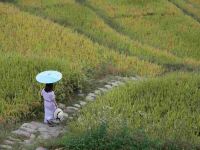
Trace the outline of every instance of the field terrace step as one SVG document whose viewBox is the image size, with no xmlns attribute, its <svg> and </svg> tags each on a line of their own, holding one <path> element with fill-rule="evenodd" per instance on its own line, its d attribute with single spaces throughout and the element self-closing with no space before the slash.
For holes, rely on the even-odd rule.
<svg viewBox="0 0 200 150">
<path fill-rule="evenodd" d="M 31 145 L 32 145 L 38 142 L 37 141 L 50 139 L 55 138 L 66 131 L 67 125 L 66 123 L 64 126 L 60 124 L 53 127 L 49 127 L 49 126 L 45 124 L 40 122 L 33 121 L 31 122 L 22 124 L 17 130 L 13 131 L 12 132 L 13 135 L 4 140 L 4 144 L 0 145 L 0 150 L 7 149 L 13 149 L 12 145 L 16 144 L 20 144 L 21 145 L 20 149 L 24 149 L 24 146 Z M 125 77 L 121 77 L 117 76 L 113 81 L 113 79 L 106 83 L 105 84 L 103 88 L 97 88 L 93 93 L 89 93 L 85 98 L 85 101 L 81 100 L 71 106 L 66 106 L 65 104 L 59 103 L 58 102 L 58 107 L 62 109 L 64 113 L 64 118 L 67 122 L 68 119 L 69 121 L 72 120 L 78 116 L 77 112 L 79 112 L 81 108 L 87 104 L 87 102 L 92 102 L 96 100 L 97 96 L 101 95 L 116 87 L 124 84 L 124 82 L 131 80 L 140 80 L 143 78 L 137 77 L 129 77 L 131 78 Z M 40 147 L 39 147 L 35 150 L 46 150 L 46 148 Z M 80 93 L 79 96 L 83 97 L 86 95 L 82 92 L 80 96 Z"/>
</svg>

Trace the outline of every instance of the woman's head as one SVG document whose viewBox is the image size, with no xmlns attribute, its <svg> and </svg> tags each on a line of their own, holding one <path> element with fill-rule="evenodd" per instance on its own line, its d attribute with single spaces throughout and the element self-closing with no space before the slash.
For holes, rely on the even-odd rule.
<svg viewBox="0 0 200 150">
<path fill-rule="evenodd" d="M 46 92 L 52 92 L 53 90 L 53 83 L 48 83 L 50 84 L 46 84 L 45 89 Z"/>
</svg>

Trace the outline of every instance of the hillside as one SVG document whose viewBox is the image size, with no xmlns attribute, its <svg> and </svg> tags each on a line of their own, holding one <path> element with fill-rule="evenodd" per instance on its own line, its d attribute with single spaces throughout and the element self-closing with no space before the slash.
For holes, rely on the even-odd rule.
<svg viewBox="0 0 200 150">
<path fill-rule="evenodd" d="M 85 37 L 75 32 L 68 28 L 63 27 L 50 21 L 44 20 L 40 18 L 32 16 L 27 13 L 21 11 L 15 7 L 10 5 L 0 3 L 0 13 L 3 14 L 0 20 L 0 45 L 1 45 L 0 49 L 2 65 L 1 70 L 1 78 L 0 85 L 3 90 L 1 90 L 1 112 L 3 112 L 0 114 L 2 122 L 6 114 L 9 121 L 9 117 L 14 117 L 16 119 L 20 117 L 19 113 L 22 111 L 22 113 L 29 112 L 34 105 L 31 105 L 32 102 L 38 103 L 37 96 L 38 98 L 38 92 L 41 87 L 35 82 L 35 75 L 40 71 L 54 68 L 62 71 L 66 77 L 64 82 L 70 83 L 64 88 L 69 89 L 73 87 L 73 86 L 82 88 L 82 83 L 85 77 L 96 76 L 100 76 L 106 74 L 129 74 L 154 75 L 162 73 L 163 71 L 162 67 L 139 59 L 135 57 L 123 55 L 94 43 Z M 16 105 L 21 105 L 28 109 L 21 107 L 16 107 Z M 18 108 L 23 110 L 15 110 Z"/>
<path fill-rule="evenodd" d="M 127 25 L 123 24 L 123 25 L 113 19 L 112 20 L 114 14 L 110 15 L 109 13 L 114 13 L 112 9 L 106 8 L 104 9 L 103 5 L 110 6 L 115 10 L 123 16 L 123 13 L 128 15 L 127 11 L 123 12 L 124 10 L 128 10 L 136 14 L 134 6 L 131 11 L 129 8 L 128 3 L 111 3 L 114 1 L 107 1 L 109 3 L 107 5 L 106 1 L 78 1 L 73 0 L 55 1 L 56 0 L 48 1 L 36 1 L 30 2 L 24 1 L 17 1 L 15 4 L 23 10 L 34 14 L 49 20 L 51 20 L 67 27 L 70 27 L 76 31 L 87 36 L 93 41 L 98 43 L 106 47 L 113 49 L 118 52 L 133 56 L 136 56 L 140 59 L 149 61 L 160 65 L 164 65 L 168 70 L 196 70 L 196 65 L 199 66 L 199 60 L 192 59 L 195 57 L 190 57 L 190 55 L 197 56 L 199 51 L 199 46 L 198 48 L 199 40 L 199 31 L 196 29 L 199 28 L 199 24 L 187 17 L 186 17 L 179 11 L 174 7 L 167 3 L 171 9 L 175 11 L 177 17 L 173 23 L 175 27 L 176 26 L 183 25 L 186 29 L 188 25 L 191 31 L 195 35 L 188 33 L 187 29 L 179 38 L 174 35 L 180 32 L 178 27 L 174 29 L 169 20 L 163 21 L 163 24 L 168 21 L 169 27 L 164 27 L 169 29 L 173 29 L 176 31 L 167 30 L 163 29 L 162 24 L 155 25 L 156 19 L 160 19 L 155 17 L 155 23 L 151 20 L 152 28 L 148 27 L 148 22 L 140 23 L 141 29 L 133 24 L 130 24 L 131 19 L 132 21 L 136 20 L 130 17 L 123 21 L 123 17 L 119 19 L 125 23 L 127 22 Z M 156 42 L 158 45 L 157 46 L 142 40 L 139 37 L 133 38 L 138 34 L 132 29 L 136 29 L 141 35 L 146 28 L 151 32 L 147 39 L 145 36 L 141 37 L 144 40 L 150 40 Z M 191 45 L 194 52 L 187 54 L 188 49 L 182 43 L 186 43 L 188 35 L 187 34 L 197 38 L 191 43 L 197 43 Z M 179 54 L 176 52 L 170 51 L 174 48 L 168 46 L 162 47 L 161 44 L 170 45 L 169 39 L 173 40 L 173 38 L 177 38 L 172 42 L 176 50 L 180 50 Z M 159 17 L 159 14 L 165 14 L 168 8 L 164 8 L 159 11 L 157 16 Z M 154 7 L 154 2 L 148 3 L 149 5 L 144 7 Z M 163 7 L 161 2 L 158 3 L 161 9 Z M 161 36 L 165 37 L 165 39 L 161 39 L 157 34 Z M 182 18 L 182 22 L 177 19 Z M 177 53 L 180 57 L 175 56 Z M 138 12 L 142 12 L 142 8 Z M 183 46 L 178 48 L 178 45 Z M 138 20 L 134 21 L 139 23 Z M 132 4 L 135 4 L 134 0 Z M 143 12 L 144 13 L 148 13 L 148 9 L 147 12 Z M 170 36 L 173 32 L 174 34 Z M 184 56 L 184 59 L 181 58 Z M 143 24 L 145 26 L 141 26 Z M 151 33 L 152 35 L 150 38 Z M 161 50 L 164 49 L 165 51 Z"/>
<path fill-rule="evenodd" d="M 123 149 L 116 143 L 124 142 L 128 149 L 143 149 L 147 148 L 158 149 L 166 148 L 171 149 L 188 149 L 192 145 L 196 149 L 199 144 L 199 133 L 200 125 L 198 120 L 199 108 L 199 89 L 200 79 L 199 75 L 200 67 L 200 2 L 195 0 L 81 0 L 9 0 L 0 2 L 0 89 L 0 130 L 4 131 L 6 123 L 10 125 L 26 120 L 33 120 L 42 114 L 42 107 L 39 92 L 43 86 L 34 81 L 36 74 L 41 71 L 53 69 L 62 72 L 64 78 L 56 86 L 57 101 L 68 105 L 77 101 L 76 97 L 77 91 L 82 91 L 86 94 L 91 91 L 93 87 L 97 86 L 101 80 L 118 76 L 130 77 L 137 76 L 142 81 L 129 81 L 122 86 L 113 89 L 104 95 L 98 95 L 96 101 L 85 106 L 69 125 L 70 134 L 66 134 L 55 142 L 50 142 L 45 145 L 52 149 L 63 147 L 67 149 L 93 149 L 98 146 L 102 149 Z M 5 131 L 0 134 L 0 143 L 4 138 Z M 87 141 L 94 140 L 91 145 Z M 90 145 L 90 147 L 84 147 L 83 145 Z M 110 142 L 105 143 L 106 139 Z M 93 136 L 96 138 L 88 138 Z M 128 140 L 126 144 L 126 136 Z"/>
</svg>

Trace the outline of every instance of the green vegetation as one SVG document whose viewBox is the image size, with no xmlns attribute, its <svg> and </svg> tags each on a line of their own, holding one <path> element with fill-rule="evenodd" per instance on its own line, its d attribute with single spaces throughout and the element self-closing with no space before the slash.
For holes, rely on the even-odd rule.
<svg viewBox="0 0 200 150">
<path fill-rule="evenodd" d="M 133 1 L 127 0 L 122 1 L 108 0 L 95 1 L 93 0 L 86 0 L 87 5 L 95 10 L 103 17 L 108 19 L 113 24 L 118 27 L 116 29 L 132 38 L 142 42 L 143 43 L 148 44 L 163 50 L 170 52 L 175 55 L 179 56 L 183 58 L 193 58 L 199 61 L 200 55 L 200 40 L 199 42 L 200 36 L 200 25 L 197 21 L 192 18 L 185 15 L 174 5 L 168 1 L 164 0 L 142 0 L 144 1 L 132 0 Z M 196 12 L 199 16 L 199 8 L 197 8 Z M 184 3 L 184 1 L 178 0 L 174 0 Z"/>
<path fill-rule="evenodd" d="M 62 139 L 58 139 L 57 141 L 52 141 L 53 144 L 48 147 L 51 149 L 56 149 L 58 146 L 63 148 L 61 149 L 72 150 L 86 150 L 90 149 L 105 150 L 120 150 L 124 149 L 125 150 L 130 149 L 132 150 L 145 149 L 194 149 L 198 148 L 198 146 L 190 145 L 184 145 L 181 143 L 176 143 L 172 141 L 162 142 L 164 141 L 158 140 L 154 140 L 147 137 L 142 131 L 138 131 L 133 133 L 125 126 L 119 130 L 114 132 L 110 132 L 109 133 L 107 124 L 103 123 L 95 129 L 91 129 L 81 134 L 79 133 L 76 134 L 70 133 Z"/>
<path fill-rule="evenodd" d="M 132 76 L 137 75 L 147 78 L 142 81 L 133 81 L 115 89 L 103 96 L 99 97 L 95 103 L 91 103 L 80 112 L 78 119 L 69 124 L 70 132 L 56 142 L 50 143 L 50 148 L 63 147 L 67 149 L 120 149 L 124 148 L 131 149 L 198 149 L 200 137 L 200 101 L 200 77 L 199 73 L 200 69 L 200 2 L 195 0 L 81 0 L 2 0 L 0 4 L 0 90 L 0 124 L 16 122 L 23 118 L 28 119 L 38 115 L 41 111 L 40 97 L 39 92 L 43 86 L 35 82 L 35 75 L 41 71 L 52 69 L 62 71 L 64 79 L 57 84 L 56 93 L 58 101 L 68 103 L 75 90 L 82 89 L 88 85 L 88 79 L 98 79 L 110 75 Z M 4 133 L 3 131 L 0 135 L 0 141 Z"/>
<path fill-rule="evenodd" d="M 197 0 L 182 0 L 184 1 L 178 0 L 171 0 L 172 4 L 173 3 L 179 8 L 187 15 L 191 16 L 193 18 L 198 22 L 200 23 L 200 2 Z"/>
<path fill-rule="evenodd" d="M 164 71 L 160 66 L 143 61 L 135 57 L 127 56 L 109 50 L 97 44 L 94 44 L 89 40 L 83 36 L 76 33 L 69 29 L 45 20 L 32 16 L 27 13 L 22 12 L 16 8 L 7 4 L 0 3 L 0 13 L 3 14 L 0 18 L 0 58 L 1 63 L 0 74 L 1 79 L 0 84 L 1 89 L 0 94 L 0 121 L 11 120 L 17 120 L 23 116 L 33 116 L 28 113 L 32 113 L 33 109 L 39 106 L 39 90 L 42 88 L 36 83 L 35 78 L 36 74 L 41 71 L 51 69 L 56 69 L 61 71 L 64 75 L 63 83 L 58 85 L 58 89 L 63 89 L 64 97 L 61 97 L 67 101 L 69 91 L 74 87 L 81 88 L 83 85 L 85 78 L 90 77 L 98 77 L 102 71 L 106 74 L 129 74 L 154 75 L 159 74 Z"/>
<path fill-rule="evenodd" d="M 59 1 L 53 0 L 49 1 L 43 0 L 32 1 L 18 0 L 15 4 L 23 10 L 35 14 L 39 16 L 56 22 L 60 24 L 65 26 L 69 26 L 76 31 L 85 35 L 93 41 L 126 55 L 136 56 L 140 59 L 149 61 L 160 65 L 164 65 L 167 69 L 172 70 L 188 70 L 188 69 L 192 70 L 196 70 L 196 66 L 200 67 L 199 66 L 199 62 L 188 58 L 184 59 L 175 56 L 167 51 L 162 51 L 156 48 L 143 44 L 142 44 L 137 41 L 133 40 L 128 36 L 126 36 L 118 32 L 119 29 L 112 28 L 107 22 L 107 21 L 98 16 L 96 12 L 81 3 L 81 2 L 73 0 L 67 0 Z M 192 30 L 199 36 L 196 30 Z M 183 50 L 182 53 L 186 53 Z M 155 36 L 157 38 L 161 38 L 156 36 Z M 198 52 L 198 48 L 196 51 Z M 126 29 L 129 30 L 129 28 Z"/>
<path fill-rule="evenodd" d="M 196 74 L 176 73 L 177 74 L 168 75 L 164 77 L 156 78 L 138 82 L 131 82 L 110 92 L 106 95 L 97 99 L 96 103 L 92 103 L 82 110 L 77 120 L 70 124 L 71 131 L 74 133 L 82 133 L 90 129 L 96 128 L 103 122 L 107 122 L 109 127 L 109 132 L 119 131 L 122 126 L 126 124 L 128 128 L 134 132 L 141 129 L 148 137 L 155 139 L 183 142 L 194 144 L 199 144 L 200 122 L 199 123 L 200 103 L 199 99 L 200 95 L 199 89 L 200 81 L 200 76 Z"/>
</svg>

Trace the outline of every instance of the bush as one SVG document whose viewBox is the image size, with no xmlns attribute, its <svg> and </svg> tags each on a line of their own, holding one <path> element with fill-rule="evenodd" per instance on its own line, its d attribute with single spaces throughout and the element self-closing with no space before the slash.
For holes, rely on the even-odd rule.
<svg viewBox="0 0 200 150">
<path fill-rule="evenodd" d="M 195 146 L 187 145 L 186 145 L 182 143 L 166 142 L 159 140 L 153 140 L 147 137 L 143 131 L 141 130 L 136 131 L 138 132 L 132 132 L 125 126 L 124 125 L 121 129 L 114 132 L 109 132 L 109 128 L 107 124 L 106 123 L 102 123 L 101 125 L 96 128 L 88 130 L 80 135 L 81 134 L 76 134 L 70 133 L 70 136 L 69 134 L 65 137 L 52 144 L 52 142 L 49 146 L 49 148 L 54 149 L 58 147 L 62 147 L 66 150 L 136 150 L 140 149 L 144 150 L 145 149 L 168 149 L 172 150 L 181 149 L 192 149 L 196 148 Z"/>
</svg>

